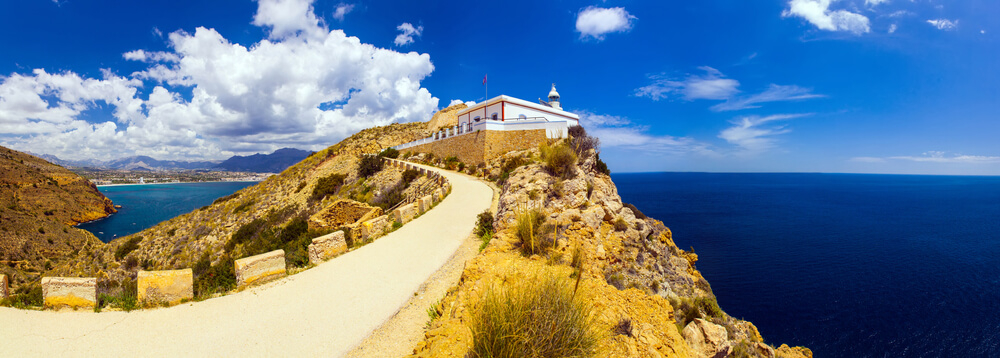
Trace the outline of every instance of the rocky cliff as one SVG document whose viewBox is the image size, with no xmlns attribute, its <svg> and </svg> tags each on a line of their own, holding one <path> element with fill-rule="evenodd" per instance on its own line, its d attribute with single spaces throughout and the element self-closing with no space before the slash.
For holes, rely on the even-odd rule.
<svg viewBox="0 0 1000 358">
<path fill-rule="evenodd" d="M 458 285 L 433 310 L 442 317 L 431 322 L 424 341 L 415 349 L 414 356 L 425 357 L 463 356 L 471 349 L 473 340 L 470 322 L 476 320 L 475 312 L 482 309 L 484 295 L 500 286 L 533 280 L 541 271 L 570 279 L 580 274 L 575 294 L 590 307 L 597 339 L 596 356 L 623 357 L 812 357 L 807 348 L 768 345 L 752 323 L 730 317 L 717 304 L 709 284 L 696 269 L 697 254 L 679 248 L 673 243 L 671 231 L 661 221 L 646 217 L 636 209 L 622 202 L 615 186 L 593 149 L 584 151 L 562 170 L 544 157 L 552 147 L 545 147 L 510 153 L 473 172 L 488 178 L 500 180 L 501 189 L 493 226 L 496 234 L 483 251 L 468 264 Z M 542 215 L 536 224 L 548 228 L 539 231 L 538 247 L 527 251 L 518 226 L 521 214 L 535 210 Z"/>
<path fill-rule="evenodd" d="M 105 217 L 116 211 L 111 201 L 101 194 L 92 183 L 62 167 L 31 155 L 0 147 L 0 272 L 11 276 L 13 285 L 37 278 L 42 273 L 68 258 L 87 245 L 99 245 L 100 241 L 87 231 L 74 228 L 76 224 Z"/>
</svg>

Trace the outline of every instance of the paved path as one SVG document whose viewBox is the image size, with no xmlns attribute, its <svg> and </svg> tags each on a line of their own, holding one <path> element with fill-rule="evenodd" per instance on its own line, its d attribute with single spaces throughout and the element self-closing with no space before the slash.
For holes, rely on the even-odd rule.
<svg viewBox="0 0 1000 358">
<path fill-rule="evenodd" d="M 473 229 L 476 215 L 489 207 L 493 191 L 486 185 L 469 177 L 445 171 L 440 172 L 452 182 L 452 193 L 434 209 L 396 231 L 369 244 L 311 269 L 263 286 L 222 297 L 168 308 L 129 312 L 73 312 L 29 311 L 0 307 L 0 355 L 13 357 L 36 356 L 341 356 L 394 314 L 432 273 L 444 264 Z"/>
</svg>

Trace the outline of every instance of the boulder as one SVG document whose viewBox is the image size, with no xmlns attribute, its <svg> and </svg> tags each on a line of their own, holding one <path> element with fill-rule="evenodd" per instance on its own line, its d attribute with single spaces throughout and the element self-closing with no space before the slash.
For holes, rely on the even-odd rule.
<svg viewBox="0 0 1000 358">
<path fill-rule="evenodd" d="M 184 269 L 182 270 L 154 271 L 139 271 L 137 275 L 137 286 L 138 300 L 142 303 L 162 303 L 175 304 L 187 299 L 191 299 L 194 297 L 193 290 L 193 274 L 192 269 Z"/>
<path fill-rule="evenodd" d="M 284 250 L 276 250 L 270 252 L 254 256 L 243 258 L 235 261 L 235 271 L 238 288 L 243 288 L 247 286 L 277 278 L 283 277 L 287 274 L 284 255 Z"/>
<path fill-rule="evenodd" d="M 705 356 L 712 357 L 721 352 L 726 352 L 730 347 L 726 344 L 728 341 L 728 333 L 725 327 L 708 321 L 703 319 L 697 318 L 686 326 L 682 332 L 683 337 L 690 347 L 697 352 L 701 352 Z"/>
<path fill-rule="evenodd" d="M 310 262 L 314 264 L 318 264 L 347 251 L 346 239 L 343 231 L 337 231 L 333 233 L 312 239 L 312 243 L 308 246 L 308 251 Z M 363 223 L 362 227 L 366 227 Z"/>
<path fill-rule="evenodd" d="M 41 281 L 45 307 L 60 307 L 85 308 L 91 308 L 97 305 L 96 284 L 96 278 L 43 277 Z"/>
</svg>

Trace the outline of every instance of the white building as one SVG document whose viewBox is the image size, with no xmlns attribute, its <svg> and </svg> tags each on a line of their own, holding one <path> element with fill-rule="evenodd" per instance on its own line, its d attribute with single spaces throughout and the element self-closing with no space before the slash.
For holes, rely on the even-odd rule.
<svg viewBox="0 0 1000 358">
<path fill-rule="evenodd" d="M 579 116 L 562 110 L 560 102 L 560 97 L 553 83 L 548 102 L 539 100 L 539 104 L 504 95 L 498 96 L 465 109 L 457 113 L 459 134 L 483 130 L 515 130 L 546 129 L 550 138 L 565 138 L 569 127 L 579 124 Z"/>
<path fill-rule="evenodd" d="M 460 135 L 472 133 L 479 131 L 516 131 L 545 129 L 547 138 L 566 138 L 568 134 L 568 128 L 579 124 L 579 116 L 562 110 L 559 95 L 554 84 L 548 95 L 549 101 L 541 101 L 535 103 L 504 95 L 498 96 L 483 102 L 476 104 L 457 113 L 458 124 L 453 127 L 443 129 L 426 138 L 392 147 L 398 150 L 409 148 Z"/>
</svg>

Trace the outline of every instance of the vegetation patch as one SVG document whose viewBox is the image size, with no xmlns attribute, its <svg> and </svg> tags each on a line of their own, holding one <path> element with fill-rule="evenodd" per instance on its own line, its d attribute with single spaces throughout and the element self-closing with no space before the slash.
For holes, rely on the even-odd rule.
<svg viewBox="0 0 1000 358">
<path fill-rule="evenodd" d="M 115 259 L 119 261 L 121 260 L 130 253 L 138 248 L 139 242 L 143 239 L 142 236 L 135 236 L 130 238 L 118 247 L 115 252 Z"/>
<path fill-rule="evenodd" d="M 555 228 L 554 226 L 545 222 L 546 214 L 538 209 L 528 209 L 521 211 L 517 214 L 515 228 L 515 234 L 520 243 L 522 253 L 529 256 L 543 253 L 554 245 L 555 240 L 551 235 Z"/>
<path fill-rule="evenodd" d="M 382 170 L 383 166 L 383 162 L 381 158 L 376 156 L 363 156 L 359 162 L 357 171 L 358 177 L 363 178 L 368 178 Z"/>
<path fill-rule="evenodd" d="M 36 282 L 22 284 L 16 288 L 11 296 L 5 299 L 0 300 L 0 304 L 4 306 L 12 307 L 20 309 L 25 309 L 31 307 L 41 307 L 43 304 L 43 291 L 41 285 Z"/>
<path fill-rule="evenodd" d="M 326 177 L 320 178 L 317 182 L 311 197 L 312 200 L 320 200 L 328 195 L 336 193 L 343 184 L 346 178 L 345 174 L 332 174 Z"/>
<path fill-rule="evenodd" d="M 399 151 L 393 148 L 387 148 L 378 154 L 378 156 L 383 157 L 395 159 L 398 158 L 400 154 Z"/>
<path fill-rule="evenodd" d="M 531 279 L 517 281 L 510 285 L 494 287 L 485 293 L 473 315 L 470 324 L 473 340 L 469 357 L 594 357 L 597 338 L 593 329 L 594 321 L 590 314 L 591 308 L 581 299 L 575 299 L 571 283 L 553 274 L 547 273 Z"/>
<path fill-rule="evenodd" d="M 577 161 L 577 156 L 571 148 L 564 143 L 560 143 L 553 146 L 549 146 L 544 143 L 540 148 L 541 156 L 547 170 L 554 176 L 565 179 L 571 178 L 573 173 L 573 169 Z"/>
</svg>

